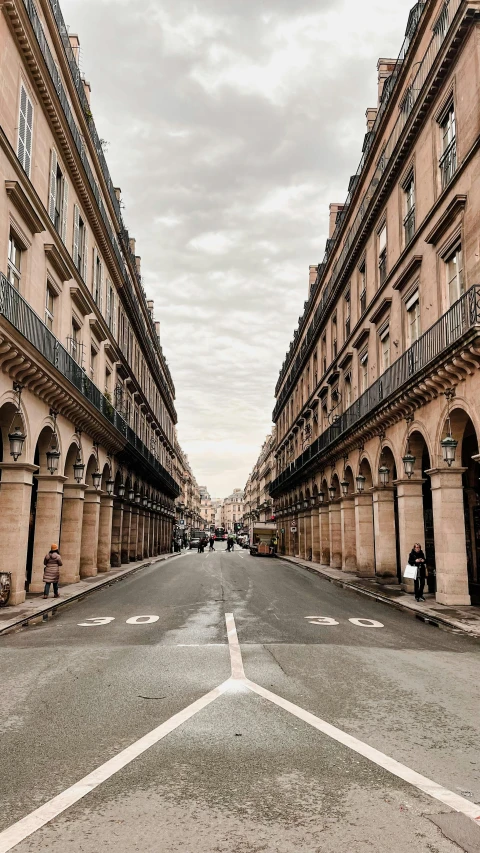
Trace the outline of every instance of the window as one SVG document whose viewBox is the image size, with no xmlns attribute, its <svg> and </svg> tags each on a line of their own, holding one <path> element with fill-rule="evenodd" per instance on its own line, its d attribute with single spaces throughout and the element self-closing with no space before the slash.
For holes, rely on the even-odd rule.
<svg viewBox="0 0 480 853">
<path fill-rule="evenodd" d="M 350 335 L 351 327 L 351 296 L 350 287 L 348 287 L 344 295 L 344 299 L 345 307 L 344 309 L 345 313 L 345 340 L 347 340 Z"/>
<path fill-rule="evenodd" d="M 52 149 L 51 154 L 49 200 L 48 208 L 49 216 L 61 237 L 64 243 L 66 240 L 67 217 L 68 207 L 68 184 L 60 167 L 55 149 Z"/>
<path fill-rule="evenodd" d="M 110 282 L 107 279 L 106 296 L 106 320 L 108 327 L 114 336 L 116 336 L 116 303 L 115 292 Z"/>
<path fill-rule="evenodd" d="M 404 185 L 405 203 L 404 231 L 405 245 L 409 243 L 413 237 L 415 232 L 415 186 L 413 173 Z"/>
<path fill-rule="evenodd" d="M 352 403 L 352 382 L 351 371 L 345 375 L 344 386 L 345 408 L 346 410 L 350 407 Z"/>
<path fill-rule="evenodd" d="M 385 222 L 378 233 L 378 255 L 379 277 L 379 282 L 381 286 L 386 279 L 387 267 L 386 260 L 387 262 L 387 231 L 386 224 Z"/>
<path fill-rule="evenodd" d="M 93 347 L 91 347 L 90 354 L 90 376 L 91 380 L 95 383 L 96 382 L 97 366 L 97 350 Z"/>
<path fill-rule="evenodd" d="M 337 340 L 337 316 L 335 313 L 332 319 L 332 346 L 333 358 L 336 358 L 338 349 Z"/>
<path fill-rule="evenodd" d="M 463 258 L 460 244 L 451 255 L 446 259 L 447 279 L 449 300 L 451 306 L 465 291 L 464 275 L 463 266 Z"/>
<path fill-rule="evenodd" d="M 96 304 L 102 313 L 103 309 L 103 265 L 96 249 L 94 251 L 93 287 L 93 297 Z"/>
<path fill-rule="evenodd" d="M 53 331 L 54 310 L 54 306 L 55 294 L 48 284 L 46 290 L 45 315 L 45 323 L 47 327 L 50 331 Z"/>
<path fill-rule="evenodd" d="M 326 336 L 324 335 L 321 342 L 322 360 L 322 370 L 323 374 L 326 372 L 327 368 L 326 346 Z"/>
<path fill-rule="evenodd" d="M 420 320 L 420 312 L 419 293 L 417 290 L 408 300 L 406 303 L 407 319 L 407 328 L 408 344 L 411 345 L 419 338 L 421 333 Z"/>
<path fill-rule="evenodd" d="M 380 334 L 381 360 L 382 372 L 386 371 L 390 365 L 390 341 L 389 326 L 387 326 Z"/>
<path fill-rule="evenodd" d="M 33 105 L 29 97 L 25 88 L 22 83 L 21 87 L 17 151 L 17 156 L 21 165 L 28 177 L 30 177 L 31 161 L 33 130 Z"/>
<path fill-rule="evenodd" d="M 364 315 L 366 308 L 366 264 L 364 260 L 359 268 L 359 300 L 360 316 Z"/>
<path fill-rule="evenodd" d="M 76 321 L 72 317 L 72 322 L 71 337 L 67 338 L 67 349 L 72 357 L 79 365 L 83 367 L 83 346 L 80 339 L 80 328 Z"/>
<path fill-rule="evenodd" d="M 441 135 L 441 146 L 442 152 L 439 163 L 440 171 L 441 175 L 442 189 L 447 186 L 456 170 L 457 165 L 456 146 L 456 123 L 453 103 L 444 115 L 440 123 Z"/>
<path fill-rule="evenodd" d="M 9 239 L 8 250 L 7 273 L 8 280 L 18 291 L 19 289 L 21 274 L 21 262 L 22 250 L 15 237 L 10 233 Z"/>
<path fill-rule="evenodd" d="M 73 245 L 73 260 L 76 267 L 85 282 L 87 282 L 87 265 L 88 249 L 87 230 L 84 222 L 80 214 L 79 208 L 75 205 L 74 208 L 74 222 Z"/>
<path fill-rule="evenodd" d="M 362 393 L 366 391 L 368 387 L 368 350 L 365 350 L 360 357 L 360 387 Z"/>
</svg>

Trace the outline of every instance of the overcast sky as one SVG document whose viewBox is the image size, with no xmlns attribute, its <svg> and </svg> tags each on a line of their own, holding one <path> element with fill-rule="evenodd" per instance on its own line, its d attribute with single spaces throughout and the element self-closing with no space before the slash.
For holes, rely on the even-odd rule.
<svg viewBox="0 0 480 853">
<path fill-rule="evenodd" d="M 275 382 L 308 291 L 308 267 L 322 260 L 327 232 L 328 204 L 346 198 L 349 175 L 354 174 L 360 158 L 367 106 L 376 106 L 377 58 L 398 56 L 412 0 L 227 0 L 61 0 L 66 23 L 80 36 L 83 70 L 92 87 L 92 109 L 99 134 L 108 141 L 107 159 L 114 184 L 122 187 L 125 223 L 137 243 L 147 295 L 155 300 L 156 318 L 161 321 L 161 340 L 176 386 L 179 437 L 199 483 L 207 485 L 213 497 L 224 497 L 236 487 L 243 487 L 271 425 Z"/>
</svg>

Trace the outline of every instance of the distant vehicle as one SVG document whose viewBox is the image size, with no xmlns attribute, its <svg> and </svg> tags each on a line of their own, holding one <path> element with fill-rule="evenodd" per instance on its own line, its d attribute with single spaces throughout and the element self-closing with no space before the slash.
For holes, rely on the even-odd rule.
<svg viewBox="0 0 480 853">
<path fill-rule="evenodd" d="M 218 527 L 216 528 L 215 529 L 215 540 L 220 541 L 226 541 L 227 537 L 227 534 L 224 527 Z"/>
<path fill-rule="evenodd" d="M 189 544 L 190 549 L 194 548 L 198 548 L 200 540 L 204 535 L 204 532 L 198 529 L 192 529 Z"/>
</svg>

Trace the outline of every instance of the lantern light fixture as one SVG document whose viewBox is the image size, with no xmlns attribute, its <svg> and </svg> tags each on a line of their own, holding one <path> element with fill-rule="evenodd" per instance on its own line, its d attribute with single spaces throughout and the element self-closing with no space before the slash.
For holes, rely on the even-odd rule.
<svg viewBox="0 0 480 853">
<path fill-rule="evenodd" d="M 22 432 L 21 426 L 16 425 L 13 430 L 8 436 L 10 447 L 10 454 L 13 458 L 15 462 L 22 454 L 23 447 L 26 437 L 25 433 Z M 18 396 L 16 409 L 13 420 L 17 417 L 21 417 L 21 395 L 23 387 L 20 383 L 14 382 L 13 389 Z"/>
<path fill-rule="evenodd" d="M 92 480 L 94 488 L 98 491 L 100 487 L 102 478 L 102 473 L 98 470 L 96 470 L 96 471 L 92 473 Z"/>
<path fill-rule="evenodd" d="M 458 441 L 453 438 L 451 429 L 450 406 L 451 399 L 455 396 L 455 389 L 448 389 L 444 392 L 447 402 L 447 416 L 448 434 L 441 442 L 444 463 L 445 462 L 450 468 L 455 461 L 456 453 L 456 449 L 458 445 Z"/>
<path fill-rule="evenodd" d="M 303 505 L 305 510 L 308 508 L 309 504 L 308 500 L 305 500 Z"/>
<path fill-rule="evenodd" d="M 81 430 L 76 427 L 75 434 L 79 437 L 79 441 L 77 453 L 77 457 L 73 467 L 74 478 L 78 485 L 80 484 L 83 478 L 85 466 L 82 459 L 81 442 L 80 443 L 81 434 Z"/>
<path fill-rule="evenodd" d="M 131 502 L 133 502 L 135 498 L 135 493 L 133 489 L 134 488 L 130 488 L 128 492 L 128 500 Z"/>
<path fill-rule="evenodd" d="M 320 505 L 323 505 L 325 500 L 325 494 L 322 489 L 318 493 L 318 500 Z"/>
<path fill-rule="evenodd" d="M 414 472 L 414 468 L 416 460 L 416 457 L 411 454 L 408 450 L 406 454 L 402 459 L 405 474 L 409 480 L 411 478 Z"/>
<path fill-rule="evenodd" d="M 51 408 L 50 413 L 54 422 L 54 428 L 52 433 L 51 442 L 52 440 L 51 446 L 46 453 L 47 469 L 50 471 L 51 475 L 55 474 L 58 470 L 60 455 L 56 426 L 57 412 Z"/>
<path fill-rule="evenodd" d="M 330 501 L 334 501 L 336 494 L 336 487 L 333 483 L 333 480 L 328 488 L 329 496 Z"/>
<path fill-rule="evenodd" d="M 387 466 L 381 465 L 378 470 L 379 481 L 385 489 L 389 482 L 389 478 L 390 470 Z"/>
<path fill-rule="evenodd" d="M 112 496 L 114 493 L 114 480 L 110 478 L 106 482 L 106 491 L 108 496 Z"/>
<path fill-rule="evenodd" d="M 366 477 L 361 474 L 358 474 L 356 478 L 356 484 L 357 492 L 359 493 L 363 493 L 365 488 L 366 478 Z"/>
<path fill-rule="evenodd" d="M 148 503 L 148 499 L 147 496 L 143 496 L 142 501 L 142 505 L 145 509 L 146 508 Z"/>
<path fill-rule="evenodd" d="M 310 503 L 312 508 L 315 507 L 316 503 L 316 496 L 313 495 L 310 499 Z"/>
<path fill-rule="evenodd" d="M 149 499 L 147 502 L 147 508 L 150 509 L 152 508 L 152 501 Z"/>
<path fill-rule="evenodd" d="M 349 483 L 345 476 L 345 478 L 340 482 L 340 484 L 343 497 L 347 497 L 349 488 Z"/>
<path fill-rule="evenodd" d="M 124 482 L 122 481 L 118 486 L 118 494 L 119 498 L 124 498 L 125 494 L 126 487 Z"/>
<path fill-rule="evenodd" d="M 141 495 L 139 492 L 135 494 L 135 498 L 134 499 L 136 504 L 139 505 L 141 502 Z"/>
</svg>

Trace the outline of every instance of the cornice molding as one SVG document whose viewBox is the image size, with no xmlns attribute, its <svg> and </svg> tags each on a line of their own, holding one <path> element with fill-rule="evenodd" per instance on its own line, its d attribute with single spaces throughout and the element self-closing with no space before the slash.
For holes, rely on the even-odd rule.
<svg viewBox="0 0 480 853">
<path fill-rule="evenodd" d="M 401 292 L 405 286 L 418 271 L 422 263 L 423 257 L 419 255 L 414 255 L 407 265 L 392 285 L 393 290 Z"/>
<path fill-rule="evenodd" d="M 7 195 L 18 211 L 32 234 L 41 233 L 46 230 L 46 228 L 41 216 L 30 201 L 19 181 L 14 181 L 8 180 L 4 182 Z"/>
<path fill-rule="evenodd" d="M 467 196 L 462 194 L 456 194 L 453 198 L 440 218 L 425 238 L 425 242 L 432 245 L 436 245 L 442 237 L 450 225 L 454 222 L 458 215 L 464 211 L 467 203 Z"/>
<path fill-rule="evenodd" d="M 54 244 L 44 244 L 44 249 L 47 260 L 63 283 L 72 279 L 71 271 L 64 262 L 57 248 Z"/>
</svg>

